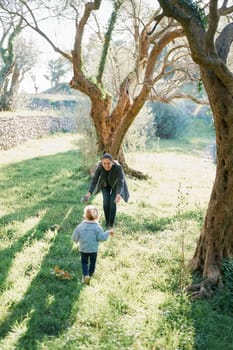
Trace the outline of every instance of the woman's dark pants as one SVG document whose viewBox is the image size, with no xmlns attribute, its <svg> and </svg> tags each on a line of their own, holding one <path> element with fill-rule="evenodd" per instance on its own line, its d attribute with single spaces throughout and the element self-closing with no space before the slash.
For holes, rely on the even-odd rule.
<svg viewBox="0 0 233 350">
<path fill-rule="evenodd" d="M 113 227 L 115 221 L 116 213 L 116 209 L 117 209 L 115 200 L 116 196 L 116 191 L 113 190 L 108 186 L 102 188 L 103 200 L 103 206 L 106 224 L 107 227 Z"/>
</svg>

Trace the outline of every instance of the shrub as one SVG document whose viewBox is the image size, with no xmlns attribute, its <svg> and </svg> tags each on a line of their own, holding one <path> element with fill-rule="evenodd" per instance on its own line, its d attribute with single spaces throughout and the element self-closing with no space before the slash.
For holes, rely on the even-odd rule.
<svg viewBox="0 0 233 350">
<path fill-rule="evenodd" d="M 191 115 L 189 112 L 171 105 L 159 102 L 151 103 L 151 107 L 154 117 L 154 121 L 155 129 L 154 127 L 155 136 L 168 139 L 170 138 L 174 138 L 180 135 L 188 126 Z"/>
</svg>

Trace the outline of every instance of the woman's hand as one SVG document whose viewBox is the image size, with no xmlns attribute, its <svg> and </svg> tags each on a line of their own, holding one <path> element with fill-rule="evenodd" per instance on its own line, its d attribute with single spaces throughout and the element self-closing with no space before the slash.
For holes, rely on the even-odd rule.
<svg viewBox="0 0 233 350">
<path fill-rule="evenodd" d="M 114 236 L 114 232 L 112 228 L 110 231 L 109 229 L 109 233 L 112 238 Z"/>
<path fill-rule="evenodd" d="M 117 194 L 115 200 L 116 204 L 117 203 L 121 200 L 121 195 L 119 194 Z"/>
<path fill-rule="evenodd" d="M 86 204 L 86 202 L 87 204 L 89 199 L 91 195 L 91 194 L 89 191 L 87 194 L 82 197 L 81 202 Z"/>
</svg>

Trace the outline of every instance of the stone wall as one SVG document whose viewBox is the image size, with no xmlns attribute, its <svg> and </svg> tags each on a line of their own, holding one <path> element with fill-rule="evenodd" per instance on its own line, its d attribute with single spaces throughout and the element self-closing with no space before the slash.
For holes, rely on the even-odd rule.
<svg viewBox="0 0 233 350">
<path fill-rule="evenodd" d="M 76 124 L 74 120 L 68 117 L 58 118 L 60 117 L 46 116 L 23 116 L 17 115 L 13 116 L 5 115 L 7 116 L 0 115 L 0 149 L 5 150 L 9 149 L 29 139 L 38 138 L 52 133 L 61 132 L 73 132 L 77 130 Z"/>
</svg>

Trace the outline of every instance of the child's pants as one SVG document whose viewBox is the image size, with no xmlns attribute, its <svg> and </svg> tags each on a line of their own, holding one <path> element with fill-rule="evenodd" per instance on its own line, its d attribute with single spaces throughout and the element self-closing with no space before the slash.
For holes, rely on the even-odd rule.
<svg viewBox="0 0 233 350">
<path fill-rule="evenodd" d="M 83 276 L 88 276 L 89 274 L 90 278 L 94 273 L 96 264 L 97 256 L 97 252 L 88 253 L 80 252 L 81 256 L 81 260 L 82 270 Z"/>
</svg>

